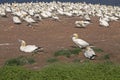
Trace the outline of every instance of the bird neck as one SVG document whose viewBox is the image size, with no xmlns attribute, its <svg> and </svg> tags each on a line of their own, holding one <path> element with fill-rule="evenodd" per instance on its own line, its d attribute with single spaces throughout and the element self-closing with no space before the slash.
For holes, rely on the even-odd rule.
<svg viewBox="0 0 120 80">
<path fill-rule="evenodd" d="M 78 39 L 78 36 L 76 36 L 75 39 Z"/>
<path fill-rule="evenodd" d="M 21 46 L 25 47 L 26 46 L 26 42 L 22 41 Z"/>
</svg>

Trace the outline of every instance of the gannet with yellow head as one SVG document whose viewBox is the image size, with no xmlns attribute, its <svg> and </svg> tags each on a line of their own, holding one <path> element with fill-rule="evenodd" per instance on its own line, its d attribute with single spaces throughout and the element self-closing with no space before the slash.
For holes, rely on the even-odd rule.
<svg viewBox="0 0 120 80">
<path fill-rule="evenodd" d="M 83 40 L 78 38 L 78 34 L 76 33 L 74 33 L 72 37 L 73 42 L 78 46 L 81 48 L 85 48 L 90 45 L 89 44 L 89 43 Z"/>
<path fill-rule="evenodd" d="M 19 40 L 20 43 L 21 41 L 20 51 L 26 52 L 30 53 L 31 52 L 35 53 L 33 52 L 43 51 L 43 48 L 42 47 L 38 47 L 35 45 L 26 45 L 26 42 L 23 40 Z"/>
</svg>

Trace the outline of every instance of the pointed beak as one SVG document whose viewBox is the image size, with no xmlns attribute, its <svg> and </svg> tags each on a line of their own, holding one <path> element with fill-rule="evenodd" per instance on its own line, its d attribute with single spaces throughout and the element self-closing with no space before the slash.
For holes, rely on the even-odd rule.
<svg viewBox="0 0 120 80">
<path fill-rule="evenodd" d="M 18 39 L 18 42 L 22 42 L 22 40 L 20 39 Z"/>
<path fill-rule="evenodd" d="M 72 36 L 69 37 L 72 38 Z"/>
</svg>

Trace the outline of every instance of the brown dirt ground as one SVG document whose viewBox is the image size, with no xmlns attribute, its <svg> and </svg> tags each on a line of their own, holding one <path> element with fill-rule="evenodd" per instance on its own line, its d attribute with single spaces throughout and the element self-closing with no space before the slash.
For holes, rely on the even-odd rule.
<svg viewBox="0 0 120 80">
<path fill-rule="evenodd" d="M 79 17 L 64 17 L 62 16 L 60 17 L 61 21 L 55 21 L 51 19 L 45 19 L 38 23 L 33 25 L 33 27 L 31 27 L 25 26 L 28 24 L 24 22 L 22 24 L 18 25 L 14 24 L 12 20 L 12 18 L 10 15 L 6 18 L 4 18 L 0 17 L 0 44 L 5 43 L 10 43 L 10 45 L 0 45 L 0 65 L 2 66 L 7 59 L 8 59 L 22 55 L 26 56 L 30 56 L 32 54 L 30 53 L 25 53 L 20 51 L 19 48 L 20 44 L 18 41 L 18 39 L 22 39 L 26 41 L 28 44 L 32 44 L 40 46 L 43 46 L 44 48 L 45 53 L 41 52 L 40 54 L 34 56 L 37 62 L 35 64 L 31 65 L 25 65 L 25 67 L 34 68 L 40 68 L 47 64 L 49 64 L 45 61 L 49 58 L 53 57 L 55 51 L 62 49 L 66 49 L 70 48 L 75 45 L 72 41 L 71 39 L 71 35 L 74 33 L 78 33 L 79 34 L 79 38 L 83 39 L 97 47 L 104 50 L 104 53 L 102 54 L 95 53 L 99 56 L 93 61 L 102 61 L 99 57 L 105 54 L 106 53 L 110 55 L 110 60 L 116 63 L 120 63 L 120 40 L 120 21 L 114 22 L 110 22 L 110 28 L 100 27 L 98 23 L 98 18 L 95 17 L 91 19 L 93 23 L 89 25 L 85 28 L 75 28 L 74 22 L 77 20 L 81 20 L 80 19 Z M 78 55 L 80 56 L 71 56 L 70 58 L 66 58 L 62 56 L 57 58 L 64 62 L 65 61 L 70 62 L 76 58 L 79 58 L 86 59 L 83 55 L 83 54 Z"/>
</svg>

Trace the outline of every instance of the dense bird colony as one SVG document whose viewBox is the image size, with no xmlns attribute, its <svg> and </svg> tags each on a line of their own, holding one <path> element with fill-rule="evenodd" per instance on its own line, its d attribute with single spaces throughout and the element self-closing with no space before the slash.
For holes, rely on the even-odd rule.
<svg viewBox="0 0 120 80">
<path fill-rule="evenodd" d="M 58 2 L 52 1 L 54 2 L 43 2 L 31 3 L 33 2 L 29 3 L 10 3 L 12 4 L 8 3 L 0 4 L 0 16 L 4 17 L 7 16 L 7 13 L 11 13 L 13 17 L 13 22 L 16 24 L 20 24 L 24 21 L 28 23 L 28 25 L 32 25 L 30 24 L 43 20 L 45 18 L 52 18 L 53 20 L 57 20 L 59 21 L 60 17 L 59 19 L 58 15 L 62 15 L 70 17 L 75 16 L 84 18 L 83 19 L 83 21 L 77 21 L 77 23 L 75 22 L 76 27 L 85 27 L 91 22 L 86 23 L 84 22 L 92 20 L 89 18 L 93 16 L 95 16 L 99 17 L 99 23 L 100 25 L 105 27 L 109 27 L 109 22 L 111 21 L 115 21 L 120 20 L 120 7 L 116 6 L 109 6 L 97 4 L 78 3 L 66 2 Z"/>
</svg>

